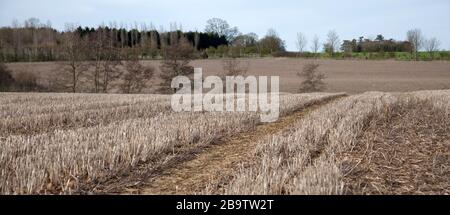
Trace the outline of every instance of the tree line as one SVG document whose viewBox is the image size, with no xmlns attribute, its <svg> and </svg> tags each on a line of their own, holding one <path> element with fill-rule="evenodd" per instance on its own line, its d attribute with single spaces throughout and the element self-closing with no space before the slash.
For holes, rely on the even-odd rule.
<svg viewBox="0 0 450 215">
<path fill-rule="evenodd" d="M 237 27 L 232 27 L 224 20 L 217 18 L 213 18 L 207 21 L 204 31 L 193 31 L 183 32 L 181 26 L 172 23 L 168 32 L 162 28 L 158 30 L 152 25 L 136 24 L 128 28 L 112 23 L 108 25 L 101 25 L 95 28 L 78 26 L 68 23 L 64 31 L 58 31 L 51 27 L 51 23 L 41 23 L 37 18 L 30 18 L 21 24 L 14 20 L 11 27 L 0 27 L 0 60 L 4 62 L 35 61 L 58 61 L 67 60 L 64 50 L 68 37 L 77 36 L 80 40 L 80 45 L 86 46 L 85 50 L 90 54 L 85 54 L 86 60 L 96 60 L 98 56 L 94 53 L 112 48 L 117 50 L 117 58 L 126 59 L 132 55 L 138 54 L 140 59 L 162 59 L 164 47 L 173 43 L 170 35 L 177 34 L 185 38 L 193 48 L 195 58 L 248 57 L 278 56 L 313 57 L 325 57 L 348 56 L 353 56 L 352 53 L 392 53 L 397 52 L 410 53 L 412 58 L 419 60 L 419 50 L 425 50 L 432 58 L 439 49 L 440 43 L 436 38 L 425 39 L 420 29 L 414 29 L 407 32 L 406 40 L 402 41 L 391 39 L 385 39 L 381 34 L 374 39 L 361 37 L 354 39 L 341 41 L 336 31 L 329 31 L 324 42 L 320 41 L 317 35 L 312 40 L 308 51 L 308 40 L 302 32 L 297 34 L 296 43 L 298 52 L 294 53 L 287 52 L 285 43 L 274 29 L 269 29 L 265 36 L 260 39 L 256 33 L 242 34 Z"/>
<path fill-rule="evenodd" d="M 390 53 L 392 58 L 396 53 L 410 53 L 410 58 L 417 60 L 419 60 L 420 56 L 419 51 L 423 50 L 428 54 L 430 59 L 433 60 L 437 52 L 439 52 L 440 42 L 437 38 L 433 37 L 428 39 L 425 37 L 420 29 L 413 29 L 406 32 L 406 40 L 402 41 L 397 41 L 393 39 L 385 39 L 383 35 L 377 35 L 376 39 L 365 38 L 362 36 L 357 39 L 345 40 L 341 43 L 338 34 L 333 30 L 328 32 L 326 40 L 323 44 L 323 52 L 332 57 L 339 53 L 344 57 L 350 57 L 354 56 L 353 53 L 379 53 L 384 57 L 384 53 Z M 302 33 L 298 33 L 296 43 L 299 53 L 305 53 L 304 50 L 308 42 L 307 38 Z M 317 56 L 318 51 L 320 47 L 319 37 L 315 36 L 312 42 L 311 51 L 312 49 L 313 56 Z"/>
<path fill-rule="evenodd" d="M 131 28 L 118 27 L 117 24 L 103 25 L 94 28 L 77 26 L 73 24 L 66 24 L 64 31 L 58 31 L 51 27 L 50 23 L 43 24 L 37 19 L 31 18 L 20 24 L 15 20 L 11 27 L 0 27 L 0 61 L 7 62 L 34 61 L 57 61 L 68 60 L 64 50 L 70 37 L 77 37 L 80 46 L 85 46 L 85 51 L 93 54 L 85 54 L 86 60 L 96 60 L 96 51 L 113 48 L 118 50 L 119 58 L 125 59 L 137 52 L 141 59 L 158 59 L 162 57 L 165 46 L 173 44 L 170 35 L 177 34 L 185 38 L 194 47 L 194 51 L 197 58 L 208 58 L 208 54 L 217 55 L 227 55 L 238 48 L 230 49 L 231 46 L 245 47 L 247 52 L 258 53 L 266 53 L 285 50 L 284 43 L 278 36 L 274 30 L 270 31 L 268 35 L 259 41 L 257 35 L 253 33 L 243 35 L 239 33 L 236 27 L 230 27 L 226 21 L 215 18 L 208 21 L 204 32 L 194 31 L 183 32 L 180 27 L 172 23 L 168 31 L 163 29 L 157 30 L 151 25 L 136 25 Z"/>
</svg>

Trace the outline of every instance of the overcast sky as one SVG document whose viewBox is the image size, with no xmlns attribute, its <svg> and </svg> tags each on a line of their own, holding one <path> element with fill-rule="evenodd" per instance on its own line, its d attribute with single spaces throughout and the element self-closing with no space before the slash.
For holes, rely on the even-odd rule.
<svg viewBox="0 0 450 215">
<path fill-rule="evenodd" d="M 0 26 L 9 26 L 14 18 L 21 22 L 30 17 L 35 17 L 45 23 L 48 19 L 55 28 L 62 30 L 65 23 L 75 23 L 85 26 L 95 26 L 113 21 L 120 23 L 151 23 L 158 28 L 163 25 L 167 30 L 170 23 L 176 22 L 183 25 L 183 30 L 203 30 L 207 20 L 213 16 L 227 20 L 230 25 L 238 27 L 242 33 L 255 32 L 261 37 L 266 33 L 268 28 L 274 28 L 285 41 L 289 50 L 296 50 L 295 41 L 297 32 L 303 32 L 311 42 L 316 33 L 323 42 L 329 29 L 335 29 L 342 40 L 365 36 L 373 39 L 378 34 L 383 34 L 386 38 L 405 39 L 406 31 L 412 28 L 420 28 L 427 37 L 436 37 L 442 42 L 441 49 L 450 50 L 450 0 L 376 0 L 358 1 L 342 0 L 338 1 L 326 0 L 312 0 L 308 1 L 290 0 L 223 0 L 219 1 L 209 0 L 192 0 L 188 1 L 162 0 L 60 0 L 0 0 Z"/>
</svg>

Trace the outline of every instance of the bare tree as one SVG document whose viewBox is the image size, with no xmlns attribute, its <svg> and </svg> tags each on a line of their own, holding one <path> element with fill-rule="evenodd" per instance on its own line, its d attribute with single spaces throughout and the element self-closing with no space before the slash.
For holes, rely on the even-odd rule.
<svg viewBox="0 0 450 215">
<path fill-rule="evenodd" d="M 306 47 L 308 41 L 307 40 L 307 39 L 303 33 L 299 32 L 298 31 L 297 36 L 296 45 L 299 52 L 300 53 L 302 53 L 303 52 L 305 47 Z"/>
<path fill-rule="evenodd" d="M 429 39 L 425 41 L 425 47 L 426 51 L 430 54 L 432 61 L 434 58 L 434 56 L 435 52 L 439 50 L 440 42 L 439 40 L 433 37 L 434 38 Z"/>
<path fill-rule="evenodd" d="M 63 36 L 62 54 L 64 55 L 65 61 L 60 64 L 60 68 L 64 72 L 69 75 L 66 86 L 70 88 L 73 93 L 77 92 L 77 90 L 80 78 L 81 75 L 86 72 L 88 64 L 85 62 L 86 56 L 86 50 L 87 44 L 85 38 L 83 38 L 73 29 L 75 29 L 73 25 L 66 25 L 66 31 Z"/>
<path fill-rule="evenodd" d="M 319 92 L 324 90 L 325 88 L 325 83 L 322 81 L 325 79 L 325 75 L 322 73 L 318 72 L 318 70 L 319 64 L 313 63 L 307 63 L 303 68 L 301 72 L 297 73 L 298 76 L 303 79 L 299 91 L 303 93 L 314 92 Z"/>
<path fill-rule="evenodd" d="M 90 62 L 91 66 L 94 68 L 93 71 L 93 75 L 92 79 L 94 83 L 94 92 L 97 93 L 100 91 L 100 76 L 103 63 L 103 56 L 105 45 L 105 36 L 106 36 L 103 28 L 98 28 L 97 31 L 90 40 L 90 53 L 92 57 L 94 60 Z"/>
<path fill-rule="evenodd" d="M 224 76 L 234 76 L 245 75 L 249 68 L 249 63 L 247 62 L 243 63 L 243 62 L 236 58 L 226 58 L 222 60 L 222 64 L 224 72 Z"/>
<path fill-rule="evenodd" d="M 411 44 L 413 49 L 411 50 L 414 52 L 415 60 L 417 61 L 419 58 L 418 51 L 422 48 L 424 40 L 422 33 L 420 29 L 412 29 L 407 32 L 407 39 Z"/>
<path fill-rule="evenodd" d="M 19 51 L 22 50 L 22 36 L 21 32 L 23 32 L 19 29 L 20 27 L 20 26 L 19 22 L 15 19 L 14 19 L 12 24 L 13 32 L 13 38 L 14 56 L 14 60 L 17 61 L 18 61 L 19 55 Z"/>
<path fill-rule="evenodd" d="M 212 18 L 207 21 L 207 24 L 205 28 L 205 32 L 210 33 L 214 33 L 220 36 L 225 36 L 228 42 L 232 42 L 237 35 L 239 35 L 239 31 L 237 27 L 230 27 L 230 25 L 225 20 L 218 18 Z"/>
<path fill-rule="evenodd" d="M 339 49 L 340 41 L 339 37 L 335 30 L 331 30 L 333 31 L 329 31 L 327 35 L 327 41 L 324 45 L 325 51 L 329 52 L 332 55 L 330 56 L 334 56 L 335 51 Z"/>
<path fill-rule="evenodd" d="M 315 35 L 314 40 L 313 38 L 311 49 L 313 52 L 315 57 L 317 57 L 317 54 L 320 48 L 320 43 L 319 39 L 317 35 Z"/>
<path fill-rule="evenodd" d="M 106 38 L 106 43 L 103 49 L 103 56 L 101 68 L 102 72 L 101 76 L 101 80 L 102 91 L 107 94 L 111 82 L 118 79 L 122 76 L 122 72 L 119 67 L 122 65 L 120 53 L 119 49 L 115 47 L 114 42 L 114 31 L 109 31 Z"/>
<path fill-rule="evenodd" d="M 154 74 L 155 68 L 151 66 L 145 66 L 141 64 L 137 55 L 133 55 L 130 59 L 125 62 L 125 67 L 126 71 L 123 77 L 123 81 L 120 87 L 124 93 L 141 93 L 143 88 L 145 87 L 148 81 L 152 78 Z"/>
<path fill-rule="evenodd" d="M 172 92 L 176 92 L 176 89 L 171 89 L 171 83 L 173 78 L 180 75 L 188 76 L 194 73 L 194 68 L 188 64 L 193 58 L 194 48 L 190 42 L 184 37 L 178 38 L 172 35 L 171 36 L 173 40 L 172 40 L 170 45 L 165 45 L 163 51 L 163 59 L 162 63 L 160 67 L 161 73 L 160 77 L 162 80 L 161 86 L 159 90 L 165 93 Z M 178 32 L 171 32 L 171 34 L 176 34 Z"/>
<path fill-rule="evenodd" d="M 154 28 L 151 30 L 150 37 L 150 51 L 152 58 L 155 58 L 157 56 L 158 52 L 158 39 L 156 30 Z"/>
<path fill-rule="evenodd" d="M 107 93 L 109 89 L 111 82 L 120 78 L 122 74 L 120 67 L 122 63 L 119 48 L 116 48 L 117 44 L 116 45 L 117 41 L 115 37 L 117 32 L 104 26 L 100 26 L 97 30 L 92 36 L 89 41 L 90 58 L 94 60 L 88 62 L 91 68 L 91 74 L 88 78 L 93 82 L 94 88 L 94 92 L 97 93 L 102 92 Z"/>
</svg>

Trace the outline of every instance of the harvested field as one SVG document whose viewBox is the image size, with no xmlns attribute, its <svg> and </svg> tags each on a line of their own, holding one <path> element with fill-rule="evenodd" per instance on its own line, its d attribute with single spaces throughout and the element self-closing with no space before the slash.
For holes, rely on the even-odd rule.
<svg viewBox="0 0 450 215">
<path fill-rule="evenodd" d="M 326 75 L 327 92 L 346 92 L 350 94 L 362 93 L 368 91 L 401 92 L 424 90 L 433 90 L 450 89 L 450 61 L 413 62 L 407 62 L 388 60 L 380 61 L 336 60 L 317 60 L 320 65 L 319 70 Z M 280 90 L 283 92 L 298 93 L 300 79 L 295 74 L 302 69 L 304 65 L 313 60 L 282 58 L 265 58 L 261 59 L 251 59 L 243 60 L 249 62 L 249 68 L 248 75 L 280 75 Z M 25 71 L 29 71 L 38 74 L 39 80 L 43 85 L 49 85 L 48 81 L 58 70 L 56 63 L 50 62 L 43 62 L 39 63 L 13 63 L 7 64 L 14 72 Z M 221 60 L 197 60 L 192 62 L 192 65 L 203 68 L 205 75 L 221 74 L 223 71 Z M 146 92 L 155 93 L 159 82 L 158 80 L 154 80 L 153 87 L 146 90 Z M 159 61 L 144 61 L 144 65 L 154 65 L 158 70 L 159 66 Z M 112 89 L 111 92 L 116 92 L 118 89 Z M 92 86 L 87 86 L 87 88 L 92 88 Z"/>
<path fill-rule="evenodd" d="M 450 118 L 446 112 L 436 108 L 427 100 L 404 100 L 385 109 L 383 113 L 371 120 L 367 128 L 361 136 L 352 151 L 344 152 L 341 159 L 345 160 L 344 167 L 351 167 L 345 174 L 344 180 L 346 193 L 357 194 L 449 194 L 450 190 L 449 182 L 450 178 L 448 166 L 449 162 L 450 136 Z"/>
<path fill-rule="evenodd" d="M 182 158 L 184 149 L 205 146 L 222 137 L 226 137 L 240 132 L 253 129 L 259 122 L 259 114 L 252 112 L 173 112 L 167 108 L 170 101 L 168 96 L 148 95 L 110 95 L 32 94 L 6 93 L 1 96 L 3 110 L 1 115 L 6 116 L 0 120 L 2 127 L 0 135 L 0 166 L 2 170 L 0 180 L 0 193 L 8 194 L 43 193 L 61 193 L 94 192 L 103 183 L 114 177 L 130 173 L 134 167 L 145 165 L 154 169 L 168 160 Z M 340 94 L 310 94 L 306 95 L 281 95 L 281 114 L 287 114 L 312 102 L 337 96 Z M 110 101 L 109 107 L 90 110 L 106 100 Z M 64 104 L 68 107 L 61 107 L 56 104 Z M 37 107 L 29 110 L 28 106 Z M 48 104 L 42 102 L 48 99 Z M 28 105 L 21 105 L 21 101 Z"/>
<path fill-rule="evenodd" d="M 348 97 L 333 104 L 324 105 L 307 116 L 298 120 L 292 128 L 285 129 L 274 135 L 270 135 L 259 143 L 253 155 L 258 160 L 254 164 L 236 171 L 233 178 L 222 184 L 211 184 L 208 193 L 245 194 L 450 194 L 449 161 L 449 147 L 448 142 L 450 130 L 450 107 L 448 97 L 450 91 L 430 91 L 409 94 L 369 93 Z"/>
</svg>

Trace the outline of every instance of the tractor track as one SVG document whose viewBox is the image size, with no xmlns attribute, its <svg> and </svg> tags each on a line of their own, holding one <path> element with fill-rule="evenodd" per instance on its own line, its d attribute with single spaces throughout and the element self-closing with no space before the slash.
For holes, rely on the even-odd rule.
<svg viewBox="0 0 450 215">
<path fill-rule="evenodd" d="M 220 139 L 217 143 L 197 153 L 192 159 L 183 161 L 177 165 L 173 165 L 169 168 L 162 171 L 157 175 L 148 179 L 143 186 L 132 188 L 125 188 L 121 194 L 166 194 L 170 195 L 181 194 L 197 194 L 201 193 L 211 184 L 215 184 L 227 177 L 231 177 L 235 169 L 240 166 L 246 166 L 253 162 L 252 154 L 259 141 L 271 135 L 284 130 L 306 115 L 324 105 L 334 102 L 338 99 L 342 98 L 343 96 L 318 101 L 295 111 L 288 115 L 281 117 L 278 121 L 271 123 L 257 125 L 254 129 L 236 134 L 231 137 Z"/>
</svg>

